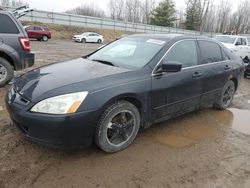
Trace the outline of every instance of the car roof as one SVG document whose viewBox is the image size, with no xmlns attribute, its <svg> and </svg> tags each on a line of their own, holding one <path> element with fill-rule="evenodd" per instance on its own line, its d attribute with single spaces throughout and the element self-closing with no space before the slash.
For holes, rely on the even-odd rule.
<svg viewBox="0 0 250 188">
<path fill-rule="evenodd" d="M 204 39 L 213 41 L 215 40 L 204 36 L 185 35 L 183 34 L 172 34 L 166 33 L 168 34 L 137 34 L 127 36 L 129 37 L 138 37 L 142 38 L 155 39 L 167 41 L 174 39 L 178 40 L 185 39 Z"/>
</svg>

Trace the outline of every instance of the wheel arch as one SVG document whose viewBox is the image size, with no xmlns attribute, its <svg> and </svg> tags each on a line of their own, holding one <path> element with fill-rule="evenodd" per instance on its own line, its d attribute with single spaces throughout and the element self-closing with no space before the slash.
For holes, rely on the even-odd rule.
<svg viewBox="0 0 250 188">
<path fill-rule="evenodd" d="M 147 117 L 147 114 L 145 108 L 147 108 L 147 104 L 140 97 L 135 94 L 127 93 L 129 94 L 124 94 L 116 96 L 111 99 L 104 104 L 101 109 L 102 113 L 110 106 L 115 103 L 119 101 L 125 101 L 129 102 L 135 106 L 138 110 L 140 112 L 141 120 L 141 125 L 142 127 L 146 127 L 147 125 L 146 121 Z"/>
<path fill-rule="evenodd" d="M 238 87 L 238 81 L 235 77 L 231 77 L 229 80 L 233 81 L 235 86 L 235 91 L 237 91 Z"/>
<path fill-rule="evenodd" d="M 15 69 L 14 61 L 9 55 L 2 51 L 0 51 L 0 57 L 1 57 L 8 61 L 13 68 Z"/>
</svg>

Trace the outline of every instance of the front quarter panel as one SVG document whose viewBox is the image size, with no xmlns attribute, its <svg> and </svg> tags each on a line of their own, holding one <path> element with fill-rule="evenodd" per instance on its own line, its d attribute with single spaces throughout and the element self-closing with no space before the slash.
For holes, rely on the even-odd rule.
<svg viewBox="0 0 250 188">
<path fill-rule="evenodd" d="M 148 98 L 148 92 L 150 91 L 151 87 L 151 79 L 148 75 L 148 77 L 140 78 L 140 79 L 127 82 L 118 84 L 117 85 L 109 86 L 106 88 L 94 91 L 89 93 L 86 99 L 81 106 L 80 105 L 79 111 L 88 111 L 105 108 L 107 106 L 120 99 L 123 99 L 129 97 L 137 99 L 142 104 L 147 104 Z"/>
</svg>

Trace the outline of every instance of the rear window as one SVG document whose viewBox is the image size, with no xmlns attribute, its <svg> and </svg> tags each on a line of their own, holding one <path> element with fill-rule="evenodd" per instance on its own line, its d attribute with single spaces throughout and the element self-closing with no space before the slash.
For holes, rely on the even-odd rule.
<svg viewBox="0 0 250 188">
<path fill-rule="evenodd" d="M 19 31 L 16 25 L 10 17 L 4 14 L 0 14 L 0 33 L 16 34 L 20 33 L 19 32 Z"/>
<path fill-rule="evenodd" d="M 223 61 L 222 55 L 221 53 L 221 49 L 219 45 L 217 43 L 208 41 L 199 41 L 199 43 L 201 54 L 201 63 L 204 64 L 216 62 Z"/>
</svg>

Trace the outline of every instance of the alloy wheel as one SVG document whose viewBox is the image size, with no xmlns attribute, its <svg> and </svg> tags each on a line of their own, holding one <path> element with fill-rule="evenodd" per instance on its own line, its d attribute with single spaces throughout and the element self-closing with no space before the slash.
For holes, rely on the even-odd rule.
<svg viewBox="0 0 250 188">
<path fill-rule="evenodd" d="M 132 112 L 125 110 L 123 111 L 122 111 L 113 116 L 110 121 L 107 128 L 107 141 L 112 145 L 116 146 L 120 146 L 127 142 L 133 134 L 135 127 L 135 117 Z"/>
</svg>

